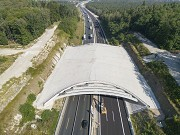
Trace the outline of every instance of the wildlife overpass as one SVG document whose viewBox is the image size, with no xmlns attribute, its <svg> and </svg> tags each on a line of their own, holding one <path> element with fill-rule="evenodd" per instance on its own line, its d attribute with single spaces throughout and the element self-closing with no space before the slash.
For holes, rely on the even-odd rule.
<svg viewBox="0 0 180 135">
<path fill-rule="evenodd" d="M 52 105 L 56 99 L 75 95 L 90 94 L 97 94 L 114 96 L 119 97 L 130 100 L 134 102 L 140 102 L 152 109 L 156 109 L 160 107 L 154 95 L 145 80 L 139 72 L 137 68 L 134 64 L 132 60 L 122 46 L 113 46 L 104 44 L 94 43 L 73 47 L 68 46 L 65 51 L 52 73 L 47 80 L 42 91 L 37 98 L 36 103 L 37 109 L 46 108 Z"/>
</svg>

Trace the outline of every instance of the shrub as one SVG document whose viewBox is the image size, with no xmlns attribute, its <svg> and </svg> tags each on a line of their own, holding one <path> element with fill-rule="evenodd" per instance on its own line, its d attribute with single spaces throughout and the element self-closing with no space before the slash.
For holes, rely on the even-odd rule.
<svg viewBox="0 0 180 135">
<path fill-rule="evenodd" d="M 135 133 L 138 135 L 165 135 L 161 128 L 156 125 L 156 120 L 152 117 L 152 113 L 150 111 L 146 110 L 144 110 L 144 111 L 136 113 L 137 114 L 132 114 L 131 117 L 131 121 L 132 119 L 133 126 L 135 130 Z"/>
<path fill-rule="evenodd" d="M 6 33 L 0 32 L 0 45 L 7 45 L 8 44 L 8 40 L 5 34 Z"/>
<path fill-rule="evenodd" d="M 178 109 L 180 106 L 180 95 L 179 90 L 180 92 L 180 85 L 179 87 L 176 81 L 171 75 L 169 72 L 168 68 L 167 67 L 163 62 L 158 61 L 154 61 L 152 62 L 147 63 L 147 65 L 155 74 L 157 76 L 161 79 L 161 81 L 163 84 L 165 88 L 165 91 L 167 95 L 170 99 L 176 106 Z"/>
<path fill-rule="evenodd" d="M 28 94 L 27 101 L 26 102 L 30 104 L 32 104 L 36 99 L 36 98 L 35 94 L 30 94 L 29 96 Z"/>
<path fill-rule="evenodd" d="M 20 105 L 19 111 L 21 112 L 22 116 L 22 121 L 20 122 L 24 123 L 30 121 L 32 121 L 35 117 L 35 108 L 31 105 L 28 103 L 24 103 L 26 104 Z"/>
</svg>

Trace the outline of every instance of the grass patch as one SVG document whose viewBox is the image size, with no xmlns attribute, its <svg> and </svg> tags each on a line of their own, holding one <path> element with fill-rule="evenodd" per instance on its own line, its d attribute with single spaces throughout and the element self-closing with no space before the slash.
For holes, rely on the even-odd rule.
<svg viewBox="0 0 180 135">
<path fill-rule="evenodd" d="M 153 115 L 150 111 L 146 110 L 143 111 L 135 114 L 132 114 L 131 117 L 132 122 L 135 132 L 135 134 L 140 135 L 165 135 L 165 134 L 161 128 L 157 126 L 156 121 L 153 117 Z"/>
<path fill-rule="evenodd" d="M 133 44 L 137 50 L 140 56 L 146 56 L 151 54 L 151 52 L 145 47 L 141 41 L 139 41 L 139 39 L 133 34 L 127 34 L 125 40 L 125 42 L 129 42 Z"/>
<path fill-rule="evenodd" d="M 179 87 L 176 81 L 171 75 L 169 72 L 168 68 L 167 67 L 163 62 L 159 61 L 155 61 L 147 63 L 147 65 L 161 81 L 162 85 L 163 84 L 166 94 L 171 102 L 173 102 L 173 103 L 176 107 L 179 113 L 180 103 L 180 85 Z"/>
<path fill-rule="evenodd" d="M 69 39 L 69 44 L 72 45 L 81 45 L 82 43 L 82 38 L 84 34 L 84 22 L 81 11 L 79 10 L 78 9 L 79 13 L 79 18 L 80 18 L 78 22 L 77 23 L 77 27 L 73 37 Z"/>
<path fill-rule="evenodd" d="M 136 44 L 134 45 L 138 51 L 141 56 L 146 56 L 151 54 L 149 50 L 142 44 L 144 43 L 138 43 L 140 44 Z"/>
<path fill-rule="evenodd" d="M 0 56 L 0 74 L 1 74 L 12 65 L 13 62 L 17 59 L 18 55 L 12 55 L 8 56 Z"/>
<path fill-rule="evenodd" d="M 27 125 L 27 126 L 22 134 L 25 135 L 43 135 L 41 134 L 49 135 L 53 135 L 57 124 L 59 115 L 59 111 L 58 111 L 54 109 L 50 110 L 45 110 L 41 113 L 41 117 L 42 119 L 37 120 L 37 122 L 35 123 L 37 127 L 36 129 L 32 129 L 30 125 L 31 124 Z"/>
<path fill-rule="evenodd" d="M 73 36 L 73 38 L 69 40 L 70 44 L 71 46 L 71 44 L 76 45 L 81 45 L 82 43 L 82 37 L 84 33 L 84 23 L 82 19 L 80 19 L 80 20 L 77 24 L 77 28 L 75 32 L 75 36 Z"/>
</svg>

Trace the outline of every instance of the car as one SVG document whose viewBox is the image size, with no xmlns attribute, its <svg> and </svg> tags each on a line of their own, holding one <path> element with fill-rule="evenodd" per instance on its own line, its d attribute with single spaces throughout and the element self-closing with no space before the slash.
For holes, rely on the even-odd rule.
<svg viewBox="0 0 180 135">
<path fill-rule="evenodd" d="M 92 38 L 93 36 L 93 34 L 91 34 L 90 33 L 89 38 Z"/>
<path fill-rule="evenodd" d="M 86 34 L 84 34 L 83 37 L 84 41 L 86 38 Z"/>
<path fill-rule="evenodd" d="M 92 26 L 90 26 L 89 29 L 92 30 Z"/>
<path fill-rule="evenodd" d="M 88 121 L 87 120 L 83 120 L 81 123 L 82 128 L 87 128 L 88 126 Z"/>
</svg>

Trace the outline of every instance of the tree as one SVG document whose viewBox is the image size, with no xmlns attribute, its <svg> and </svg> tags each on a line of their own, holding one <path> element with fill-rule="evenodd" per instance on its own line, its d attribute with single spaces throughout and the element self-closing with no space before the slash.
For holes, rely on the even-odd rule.
<svg viewBox="0 0 180 135">
<path fill-rule="evenodd" d="M 0 45 L 7 45 L 8 44 L 8 40 L 4 32 L 0 31 Z"/>
</svg>

